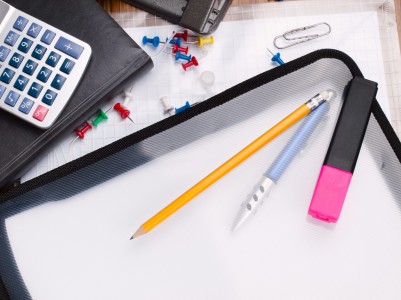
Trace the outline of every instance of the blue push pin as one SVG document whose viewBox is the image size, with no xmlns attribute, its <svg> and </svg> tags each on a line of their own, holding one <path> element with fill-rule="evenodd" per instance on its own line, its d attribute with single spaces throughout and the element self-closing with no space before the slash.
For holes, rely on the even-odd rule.
<svg viewBox="0 0 401 300">
<path fill-rule="evenodd" d="M 175 108 L 175 113 L 177 114 L 186 110 L 192 106 L 190 104 L 187 100 L 185 104 L 185 105 L 181 107 L 177 108 Z"/>
<path fill-rule="evenodd" d="M 177 52 L 175 56 L 175 60 L 179 60 L 180 59 L 185 60 L 189 62 L 191 60 L 192 56 L 193 55 L 190 55 L 188 56 L 180 52 Z"/>
<path fill-rule="evenodd" d="M 175 44 L 180 47 L 181 45 L 181 38 L 177 38 L 175 39 L 171 39 L 169 43 L 171 44 Z M 166 42 L 168 39 L 169 38 L 166 38 Z"/>
<path fill-rule="evenodd" d="M 158 46 L 160 42 L 160 38 L 157 36 L 156 36 L 153 38 L 147 38 L 145 35 L 142 40 L 143 45 L 147 45 L 145 44 L 150 43 L 155 47 L 159 47 Z"/>
<path fill-rule="evenodd" d="M 267 48 L 267 50 L 271 53 L 272 57 L 271 59 L 273 62 L 277 62 L 278 64 L 283 65 L 284 63 L 284 62 L 280 57 L 280 53 L 278 52 L 275 54 L 272 52 Z"/>
</svg>

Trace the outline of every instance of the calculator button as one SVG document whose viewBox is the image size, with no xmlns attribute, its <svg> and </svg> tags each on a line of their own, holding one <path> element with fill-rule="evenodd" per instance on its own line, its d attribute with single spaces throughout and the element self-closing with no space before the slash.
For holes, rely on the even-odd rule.
<svg viewBox="0 0 401 300">
<path fill-rule="evenodd" d="M 50 106 L 52 105 L 58 94 L 55 92 L 51 90 L 47 90 L 45 94 L 42 99 L 42 102 Z"/>
<path fill-rule="evenodd" d="M 38 79 L 43 82 L 46 83 L 50 76 L 52 72 L 51 70 L 45 67 L 42 67 L 37 76 L 37 80 Z"/>
<path fill-rule="evenodd" d="M 6 89 L 6 87 L 0 84 L 0 99 L 2 97 Z"/>
<path fill-rule="evenodd" d="M 60 66 L 60 71 L 61 71 L 66 74 L 70 74 L 75 64 L 74 62 L 68 59 L 65 59 L 61 67 Z"/>
<path fill-rule="evenodd" d="M 22 113 L 28 114 L 33 106 L 34 105 L 34 101 L 31 100 L 27 98 L 24 98 L 22 102 L 19 107 L 19 111 L 24 112 Z"/>
<path fill-rule="evenodd" d="M 30 80 L 25 77 L 21 75 L 17 78 L 17 79 L 14 85 L 14 88 L 19 89 L 17 90 L 23 91 L 28 83 L 29 81 Z"/>
<path fill-rule="evenodd" d="M 38 105 L 38 106 L 33 114 L 33 118 L 34 118 L 40 121 L 43 121 L 49 109 L 41 105 Z"/>
<path fill-rule="evenodd" d="M 29 95 L 35 98 L 39 98 L 38 97 L 43 88 L 43 86 L 35 82 L 33 82 L 29 90 L 28 91 L 28 95 Z"/>
<path fill-rule="evenodd" d="M 19 37 L 19 34 L 15 33 L 14 31 L 10 31 L 6 37 L 4 41 L 7 44 L 11 46 L 14 46 Z"/>
<path fill-rule="evenodd" d="M 41 39 L 41 42 L 46 43 L 44 44 L 50 45 L 54 38 L 56 34 L 53 32 L 49 30 L 46 30 L 43 35 Z"/>
<path fill-rule="evenodd" d="M 57 64 L 61 56 L 61 55 L 52 51 L 46 61 L 46 64 L 51 65 L 49 66 L 55 67 Z"/>
<path fill-rule="evenodd" d="M 31 47 L 33 43 L 33 41 L 29 39 L 25 38 L 23 38 L 19 46 L 18 45 L 18 50 L 24 53 L 27 53 Z"/>
<path fill-rule="evenodd" d="M 40 45 L 36 45 L 36 46 L 33 52 L 32 53 L 32 57 L 37 58 L 35 59 L 41 60 L 46 52 L 47 51 L 47 47 L 46 49 L 45 47 Z"/>
<path fill-rule="evenodd" d="M 8 84 L 12 79 L 15 74 L 15 72 L 7 68 L 5 68 L 1 76 L 0 75 L 0 80 Z"/>
<path fill-rule="evenodd" d="M 3 46 L 0 46 L 0 61 L 4 62 L 7 57 L 9 54 L 11 50 Z"/>
<path fill-rule="evenodd" d="M 28 60 L 23 69 L 23 72 L 29 75 L 32 75 L 36 69 L 38 65 L 39 64 L 31 60 Z"/>
<path fill-rule="evenodd" d="M 13 26 L 13 28 L 19 30 L 19 31 L 23 31 L 25 28 L 28 22 L 29 21 L 25 18 L 21 16 L 19 16 L 15 22 Z"/>
<path fill-rule="evenodd" d="M 77 44 L 63 37 L 60 37 L 55 46 L 56 49 L 61 51 L 66 54 L 76 59 L 78 59 L 80 56 L 84 49 L 84 48 Z"/>
<path fill-rule="evenodd" d="M 66 80 L 66 78 L 64 76 L 57 74 L 53 80 L 51 84 L 52 87 L 58 90 L 62 90 L 61 89 L 63 86 Z"/>
<path fill-rule="evenodd" d="M 21 54 L 15 53 L 14 54 L 11 58 L 9 62 L 9 65 L 15 68 L 19 68 L 19 67 L 22 62 L 24 58 Z"/>
<path fill-rule="evenodd" d="M 32 37 L 35 38 L 38 36 L 42 28 L 43 27 L 35 23 L 32 23 L 28 30 L 27 34 Z"/>
<path fill-rule="evenodd" d="M 13 91 L 10 91 L 4 102 L 9 105 L 13 107 L 15 106 L 20 96 L 19 94 Z"/>
</svg>

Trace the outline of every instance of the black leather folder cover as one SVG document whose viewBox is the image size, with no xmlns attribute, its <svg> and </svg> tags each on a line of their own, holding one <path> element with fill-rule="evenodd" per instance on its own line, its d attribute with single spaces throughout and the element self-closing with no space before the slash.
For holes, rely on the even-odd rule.
<svg viewBox="0 0 401 300">
<path fill-rule="evenodd" d="M 120 92 L 146 70 L 153 66 L 151 59 L 98 4 L 95 0 L 7 0 L 9 4 L 86 42 L 92 47 L 92 57 L 82 80 L 66 107 L 53 126 L 46 130 L 39 129 L 23 121 L 4 111 L 0 110 L 0 189 L 5 187 L 17 179 L 43 155 L 44 155 L 59 138 L 72 133 L 74 129 L 99 108 L 101 104 Z"/>
</svg>

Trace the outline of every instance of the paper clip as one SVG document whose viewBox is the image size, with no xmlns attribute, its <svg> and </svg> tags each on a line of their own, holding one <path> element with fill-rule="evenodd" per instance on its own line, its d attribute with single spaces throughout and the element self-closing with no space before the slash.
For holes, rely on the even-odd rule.
<svg viewBox="0 0 401 300">
<path fill-rule="evenodd" d="M 322 37 L 331 33 L 331 27 L 328 23 L 322 22 L 311 25 L 294 29 L 287 31 L 283 34 L 275 37 L 273 42 L 275 47 L 278 49 L 283 49 L 302 43 L 315 39 Z M 296 33 L 314 28 L 318 28 L 319 27 L 327 27 L 327 30 L 321 33 L 318 33 L 300 36 L 294 36 Z M 276 41 L 280 39 L 283 39 L 288 42 L 294 41 L 293 42 L 285 45 L 278 45 Z"/>
</svg>

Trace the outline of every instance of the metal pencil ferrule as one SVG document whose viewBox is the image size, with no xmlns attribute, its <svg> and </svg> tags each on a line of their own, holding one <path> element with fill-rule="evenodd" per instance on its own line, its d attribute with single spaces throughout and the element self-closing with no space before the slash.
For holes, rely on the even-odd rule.
<svg viewBox="0 0 401 300">
<path fill-rule="evenodd" d="M 336 95 L 334 91 L 330 90 L 324 90 L 313 97 L 304 104 L 312 111 L 325 101 L 326 101 L 335 97 Z"/>
</svg>

